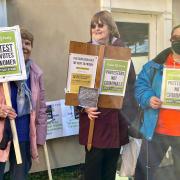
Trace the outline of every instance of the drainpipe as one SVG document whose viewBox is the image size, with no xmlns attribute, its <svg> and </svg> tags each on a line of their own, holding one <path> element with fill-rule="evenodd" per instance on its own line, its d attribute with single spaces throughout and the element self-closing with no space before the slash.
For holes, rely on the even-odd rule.
<svg viewBox="0 0 180 180">
<path fill-rule="evenodd" d="M 6 0 L 0 0 L 0 27 L 5 26 L 7 26 L 7 11 L 6 4 Z"/>
</svg>

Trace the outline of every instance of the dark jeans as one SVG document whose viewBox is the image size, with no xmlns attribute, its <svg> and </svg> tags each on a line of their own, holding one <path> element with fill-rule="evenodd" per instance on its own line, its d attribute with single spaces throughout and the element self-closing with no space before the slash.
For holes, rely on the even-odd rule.
<svg viewBox="0 0 180 180">
<path fill-rule="evenodd" d="M 115 180 L 115 176 L 116 172 L 117 163 L 120 153 L 120 148 L 106 149 L 92 148 L 90 152 L 86 149 L 85 168 L 85 180 Z"/>
<path fill-rule="evenodd" d="M 1 162 L 0 163 L 0 180 L 3 180 L 3 176 L 5 167 L 5 163 Z"/>
<path fill-rule="evenodd" d="M 27 178 L 28 173 L 31 167 L 32 162 L 31 160 L 30 147 L 30 143 L 28 142 L 21 142 L 20 144 L 20 148 L 22 159 L 22 164 L 17 164 L 16 161 L 15 153 L 13 145 L 11 147 L 9 160 L 10 164 L 10 179 L 13 180 L 26 180 Z M 5 165 L 5 163 L 0 163 L 0 180 L 3 180 L 3 176 Z M 2 177 L 1 175 L 2 173 Z"/>
<path fill-rule="evenodd" d="M 135 173 L 135 180 L 158 180 L 158 178 L 156 175 L 156 171 L 168 149 L 170 145 L 172 149 L 172 153 L 174 164 L 174 177 L 167 177 L 167 180 L 171 179 L 172 180 L 179 180 L 180 178 L 180 137 L 167 136 L 165 135 L 155 134 L 152 141 L 149 141 L 143 140 L 139 157 L 137 163 Z"/>
<path fill-rule="evenodd" d="M 32 164 L 30 150 L 30 143 L 28 142 L 21 142 L 20 145 L 21 154 L 22 158 L 22 164 L 18 164 L 17 166 L 16 160 L 14 148 L 12 145 L 10 153 L 10 160 L 9 158 L 10 164 L 10 176 L 11 180 L 26 180 L 27 178 L 27 176 Z"/>
</svg>

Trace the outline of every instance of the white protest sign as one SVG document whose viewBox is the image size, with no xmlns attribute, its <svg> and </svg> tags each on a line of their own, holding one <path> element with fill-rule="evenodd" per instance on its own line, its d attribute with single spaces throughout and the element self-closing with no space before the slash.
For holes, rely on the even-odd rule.
<svg viewBox="0 0 180 180">
<path fill-rule="evenodd" d="M 95 83 L 96 72 L 97 66 L 98 56 L 88 55 L 81 54 L 77 54 L 71 53 L 69 56 L 69 64 L 68 71 L 67 88 L 67 92 L 74 93 L 78 93 L 80 85 L 81 86 L 93 88 Z"/>
<path fill-rule="evenodd" d="M 26 72 L 24 58 L 22 49 L 21 36 L 19 26 L 15 26 L 11 27 L 0 27 L 0 82 L 17 81 L 26 79 Z"/>
<path fill-rule="evenodd" d="M 4 93 L 6 101 L 6 105 L 12 107 L 10 95 L 9 90 L 8 82 L 11 81 L 25 80 L 27 78 L 26 73 L 25 64 L 22 47 L 21 36 L 19 26 L 15 26 L 11 27 L 0 27 L 0 82 L 3 82 L 3 85 Z M 11 120 L 10 123 L 13 136 L 13 141 L 16 158 L 17 164 L 21 164 L 22 162 L 18 139 L 15 122 L 14 120 Z"/>
<path fill-rule="evenodd" d="M 73 106 L 67 106 L 65 105 L 65 101 L 63 98 L 62 100 L 52 101 L 46 103 L 46 104 L 48 108 L 47 112 L 48 118 L 47 136 L 46 139 L 52 139 L 60 137 L 70 136 L 73 135 L 77 135 L 79 132 L 79 119 L 75 111 Z"/>
<path fill-rule="evenodd" d="M 172 68 L 164 67 L 163 73 L 162 86 L 161 95 L 161 99 L 163 103 L 162 104 L 162 108 L 176 109 L 180 109 L 180 69 L 176 68 Z"/>
<path fill-rule="evenodd" d="M 111 59 L 104 59 L 104 63 L 102 76 L 101 81 L 101 87 L 100 94 L 113 95 L 120 96 L 124 96 L 125 92 L 128 75 L 130 66 L 130 61 L 119 60 Z"/>
</svg>

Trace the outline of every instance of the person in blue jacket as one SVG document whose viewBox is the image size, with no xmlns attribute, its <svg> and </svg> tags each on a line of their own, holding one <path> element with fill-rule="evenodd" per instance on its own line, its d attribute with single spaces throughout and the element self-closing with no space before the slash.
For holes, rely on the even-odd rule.
<svg viewBox="0 0 180 180">
<path fill-rule="evenodd" d="M 144 120 L 142 126 L 140 130 L 144 137 L 142 144 L 135 171 L 135 180 L 158 180 L 156 173 L 156 171 L 168 149 L 170 145 L 172 149 L 172 155 L 174 162 L 174 177 L 167 177 L 167 179 L 176 180 L 180 179 L 180 119 L 179 121 L 180 114 L 180 110 L 174 109 L 167 109 L 161 108 L 162 102 L 160 99 L 161 93 L 161 89 L 163 70 L 164 66 L 171 66 L 176 68 L 180 68 L 180 24 L 172 29 L 171 38 L 171 47 L 164 50 L 151 61 L 145 64 L 136 81 L 135 86 L 135 96 L 138 102 L 144 111 Z"/>
</svg>

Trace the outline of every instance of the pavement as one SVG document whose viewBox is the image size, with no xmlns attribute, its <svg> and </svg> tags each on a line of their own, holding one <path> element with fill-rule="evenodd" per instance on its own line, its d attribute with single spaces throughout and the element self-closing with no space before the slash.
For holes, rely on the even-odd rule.
<svg viewBox="0 0 180 180">
<path fill-rule="evenodd" d="M 174 173 L 174 169 L 172 165 L 167 166 L 161 167 L 157 169 L 156 176 L 158 180 L 175 180 Z M 127 178 L 129 177 L 119 177 L 118 173 L 117 175 L 116 173 L 116 180 L 131 180 L 129 179 Z"/>
</svg>

